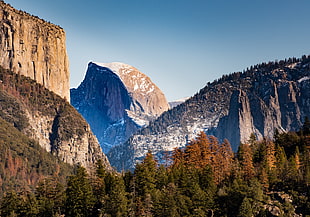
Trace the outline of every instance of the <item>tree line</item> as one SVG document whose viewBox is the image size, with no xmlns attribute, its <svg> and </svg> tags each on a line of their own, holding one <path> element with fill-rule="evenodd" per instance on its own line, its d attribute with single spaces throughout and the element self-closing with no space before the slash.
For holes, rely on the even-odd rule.
<svg viewBox="0 0 310 217">
<path fill-rule="evenodd" d="M 310 122 L 307 118 L 301 130 L 297 132 L 282 133 L 276 132 L 273 140 L 264 139 L 258 142 L 253 134 L 246 144 L 241 144 L 237 153 L 233 153 L 228 140 L 220 144 L 215 136 L 207 136 L 203 131 L 184 148 L 166 154 L 166 162 L 160 165 L 150 151 L 141 163 L 137 164 L 135 170 L 120 173 L 106 171 L 100 160 L 97 164 L 96 171 L 89 173 L 82 167 L 76 167 L 75 174 L 69 177 L 65 186 L 52 177 L 43 179 L 39 183 L 34 191 L 7 192 L 1 199 L 1 216 L 144 216 L 241 216 L 277 216 L 310 215 L 309 189 L 310 179 Z"/>
</svg>

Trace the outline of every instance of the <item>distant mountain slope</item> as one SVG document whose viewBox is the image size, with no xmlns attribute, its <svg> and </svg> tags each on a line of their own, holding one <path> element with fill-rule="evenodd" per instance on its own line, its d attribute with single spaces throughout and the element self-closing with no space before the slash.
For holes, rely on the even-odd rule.
<svg viewBox="0 0 310 217">
<path fill-rule="evenodd" d="M 164 113 L 157 119 L 131 137 L 124 145 L 112 149 L 108 155 L 111 164 L 119 169 L 126 169 L 133 168 L 136 162 L 144 156 L 148 150 L 159 154 L 164 151 L 170 151 L 177 147 L 182 147 L 200 131 L 204 131 L 208 134 L 214 135 L 222 140 L 226 138 L 232 143 L 232 147 L 236 151 L 240 142 L 246 142 L 249 138 L 250 134 L 254 133 L 258 139 L 265 137 L 272 137 L 276 128 L 282 131 L 298 130 L 301 126 L 305 116 L 310 116 L 310 57 L 303 56 L 301 59 L 291 58 L 285 61 L 265 63 L 251 67 L 242 73 L 239 72 L 224 76 L 220 79 L 211 83 L 202 89 L 194 96 L 182 104 Z"/>
<path fill-rule="evenodd" d="M 103 153 L 96 138 L 92 133 L 88 124 L 82 117 L 67 101 L 29 78 L 20 75 L 4 69 L 0 67 L 0 117 L 9 123 L 26 136 L 38 142 L 40 146 L 57 157 L 61 161 L 71 164 L 80 164 L 88 169 L 94 167 L 95 163 L 100 159 L 104 162 L 107 168 L 110 168 L 109 162 Z"/>
<path fill-rule="evenodd" d="M 43 178 L 52 176 L 58 179 L 62 183 L 66 183 L 66 176 L 73 174 L 73 167 L 60 161 L 54 156 L 42 148 L 39 144 L 22 133 L 11 124 L 4 120 L 0 116 L 0 196 L 5 192 L 12 190 L 30 190 Z"/>
<path fill-rule="evenodd" d="M 175 107 L 183 103 L 188 99 L 191 97 L 185 97 L 183 98 L 169 102 L 170 109 Z"/>
<path fill-rule="evenodd" d="M 98 63 L 90 62 L 88 66 L 87 72 L 84 80 L 77 89 L 71 89 L 71 104 L 85 117 L 98 139 L 105 153 L 109 151 L 111 147 L 121 144 L 127 140 L 132 134 L 165 111 L 169 109 L 168 103 L 164 95 L 158 87 L 145 75 L 132 66 L 122 63 Z"/>
</svg>

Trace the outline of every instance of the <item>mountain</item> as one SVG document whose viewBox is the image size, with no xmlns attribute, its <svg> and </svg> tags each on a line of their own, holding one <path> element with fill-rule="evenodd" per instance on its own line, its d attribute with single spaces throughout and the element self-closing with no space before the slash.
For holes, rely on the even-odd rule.
<svg viewBox="0 0 310 217">
<path fill-rule="evenodd" d="M 68 176 L 73 174 L 73 167 L 61 161 L 41 147 L 38 142 L 28 137 L 11 124 L 0 117 L 0 191 L 0 195 L 13 189 L 17 190 L 24 190 L 28 191 L 36 187 L 37 183 L 44 178 L 53 177 L 61 183 L 65 184 Z"/>
<path fill-rule="evenodd" d="M 0 117 L 11 124 L 28 138 L 38 141 L 39 145 L 62 161 L 71 164 L 80 164 L 88 169 L 92 168 L 98 160 L 102 160 L 108 169 L 110 167 L 109 162 L 103 153 L 97 140 L 91 131 L 89 126 L 79 113 L 68 103 L 69 98 L 69 75 L 68 60 L 65 43 L 65 33 L 62 28 L 22 11 L 17 10 L 0 0 L 0 110 L 1 108 Z"/>
<path fill-rule="evenodd" d="M 62 97 L 70 101 L 69 63 L 66 48 L 66 38 L 64 30 L 60 27 L 45 21 L 35 16 L 32 16 L 25 12 L 17 10 L 0 0 L 0 65 L 4 68 L 31 78 Z"/>
<path fill-rule="evenodd" d="M 286 131 L 292 131 L 300 129 L 303 121 L 306 116 L 310 117 L 310 56 L 304 56 L 300 59 L 292 58 L 286 60 L 274 62 L 264 63 L 251 67 L 242 73 L 238 72 L 224 76 L 220 79 L 208 84 L 196 94 L 185 102 L 164 113 L 158 118 L 147 126 L 136 133 L 125 143 L 112 149 L 108 155 L 111 165 L 121 170 L 134 168 L 135 164 L 141 160 L 150 149 L 160 160 L 163 153 L 167 151 L 171 151 L 176 147 L 183 147 L 201 131 L 217 137 L 221 140 L 227 138 L 230 142 L 235 152 L 238 148 L 240 141 L 245 143 L 253 132 L 257 139 L 267 137 L 272 138 L 276 128 L 281 132 Z"/>
<path fill-rule="evenodd" d="M 78 112 L 64 99 L 53 92 L 48 90 L 33 80 L 22 75 L 14 73 L 0 67 L 0 117 L 9 123 L 27 137 L 38 142 L 41 147 L 55 156 L 62 161 L 71 164 L 80 164 L 88 169 L 93 169 L 98 160 L 102 160 L 105 165 L 109 170 L 110 166 L 106 157 L 102 152 L 101 148 L 96 138 L 93 134 L 88 124 Z"/>
<path fill-rule="evenodd" d="M 109 151 L 111 147 L 121 144 L 127 140 L 132 134 L 142 127 L 146 125 L 165 111 L 169 109 L 168 103 L 162 91 L 145 75 L 132 66 L 122 63 L 100 63 L 90 62 L 84 80 L 77 89 L 71 89 L 71 103 L 83 116 L 87 120 L 98 139 L 105 153 Z"/>
</svg>

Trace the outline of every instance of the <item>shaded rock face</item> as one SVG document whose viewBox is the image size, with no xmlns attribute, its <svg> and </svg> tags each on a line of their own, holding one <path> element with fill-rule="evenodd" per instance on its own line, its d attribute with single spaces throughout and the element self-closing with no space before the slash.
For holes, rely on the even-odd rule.
<svg viewBox="0 0 310 217">
<path fill-rule="evenodd" d="M 70 97 L 69 70 L 69 66 L 65 42 L 66 39 L 64 30 L 60 27 L 44 21 L 38 18 L 21 11 L 16 10 L 9 5 L 1 1 L 0 6 L 0 65 L 5 68 L 29 77 L 33 79 L 55 93 L 69 101 Z"/>
<path fill-rule="evenodd" d="M 120 63 L 114 63 L 104 64 L 91 62 L 88 66 L 87 72 L 84 80 L 77 89 L 71 89 L 71 104 L 83 115 L 90 125 L 93 131 L 97 137 L 105 153 L 109 151 L 111 147 L 121 144 L 125 141 L 135 132 L 143 126 L 147 125 L 149 121 L 160 115 L 163 112 L 169 109 L 169 106 L 164 95 L 156 85 L 152 83 L 149 78 L 135 68 L 126 64 Z"/>
<path fill-rule="evenodd" d="M 243 73 L 236 73 L 226 76 L 212 83 L 210 83 L 197 94 L 182 104 L 164 113 L 158 118 L 147 126 L 136 133 L 125 143 L 122 146 L 113 148 L 108 155 L 111 165 L 119 169 L 133 169 L 136 163 L 142 159 L 150 149 L 155 154 L 157 154 L 159 161 L 163 152 L 170 151 L 177 147 L 184 147 L 191 139 L 195 138 L 198 132 L 203 131 L 210 135 L 214 135 L 221 140 L 227 138 L 230 142 L 234 151 L 237 151 L 240 142 L 247 142 L 253 132 L 258 140 L 264 137 L 273 138 L 275 128 L 281 132 L 286 131 L 294 131 L 299 130 L 306 116 L 310 117 L 310 57 L 301 59 L 297 59 L 284 62 L 280 65 L 276 63 L 261 64 Z"/>
</svg>

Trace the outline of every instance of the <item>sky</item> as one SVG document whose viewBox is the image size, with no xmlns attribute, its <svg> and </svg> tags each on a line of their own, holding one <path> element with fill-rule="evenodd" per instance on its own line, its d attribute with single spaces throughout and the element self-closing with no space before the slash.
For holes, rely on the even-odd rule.
<svg viewBox="0 0 310 217">
<path fill-rule="evenodd" d="M 169 101 L 194 95 L 209 82 L 219 78 L 223 75 L 243 70 L 259 63 L 306 55 L 310 55 L 310 0 L 304 0 L 162 0 L 55 0 L 51 1 L 33 0 L 4 0 L 14 7 L 22 10 L 58 25 L 65 29 L 67 39 L 66 43 L 70 64 L 70 87 L 78 87 L 84 78 L 89 60 L 103 63 L 114 62 L 121 62 L 134 66 L 149 77 L 164 93 Z"/>
</svg>

